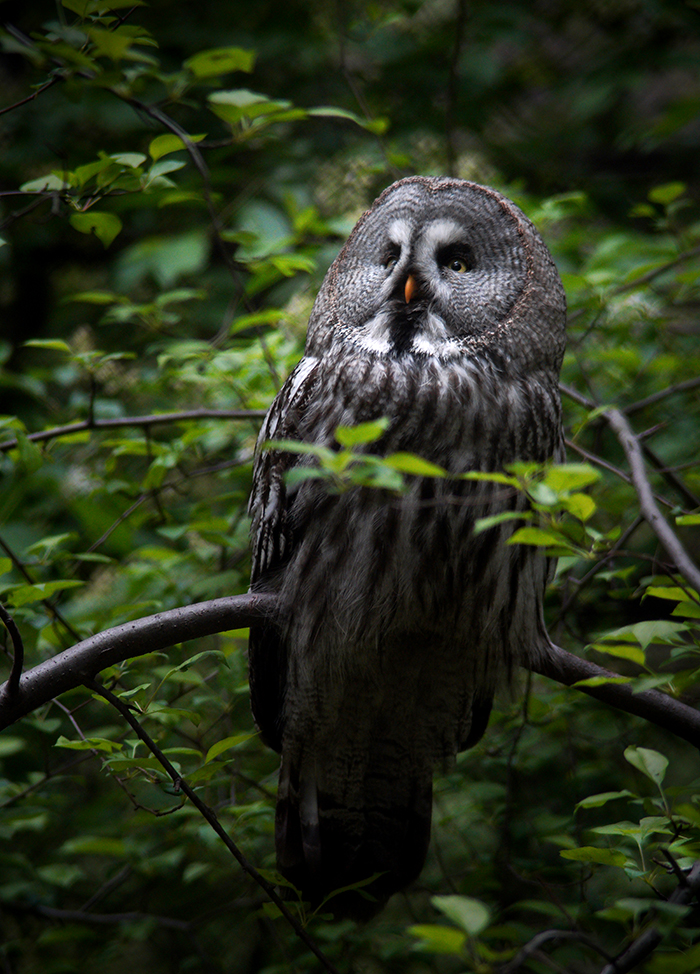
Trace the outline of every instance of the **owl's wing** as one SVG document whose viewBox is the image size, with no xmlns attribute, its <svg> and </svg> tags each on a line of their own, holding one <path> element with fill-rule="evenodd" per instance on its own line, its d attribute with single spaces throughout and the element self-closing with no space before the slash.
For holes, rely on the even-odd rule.
<svg viewBox="0 0 700 974">
<path fill-rule="evenodd" d="M 251 591 L 275 591 L 282 572 L 305 526 L 294 507 L 295 490 L 289 490 L 285 483 L 285 474 L 299 459 L 294 453 L 270 449 L 265 451 L 262 445 L 271 440 L 301 440 L 300 421 L 316 386 L 318 360 L 306 356 L 287 379 L 268 412 L 258 439 L 249 509 L 252 520 L 252 554 Z M 254 719 L 266 743 L 275 750 L 281 751 L 282 718 L 287 672 L 287 650 L 279 627 L 273 620 L 250 629 L 249 646 L 249 671 L 251 702 Z"/>
</svg>

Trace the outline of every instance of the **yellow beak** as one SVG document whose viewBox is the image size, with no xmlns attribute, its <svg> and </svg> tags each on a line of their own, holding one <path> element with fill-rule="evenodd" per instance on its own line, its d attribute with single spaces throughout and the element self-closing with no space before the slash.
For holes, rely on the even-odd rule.
<svg viewBox="0 0 700 974">
<path fill-rule="evenodd" d="M 406 281 L 405 288 L 405 299 L 406 303 L 410 302 L 417 289 L 417 285 L 415 279 L 413 275 L 409 275 Z"/>
</svg>

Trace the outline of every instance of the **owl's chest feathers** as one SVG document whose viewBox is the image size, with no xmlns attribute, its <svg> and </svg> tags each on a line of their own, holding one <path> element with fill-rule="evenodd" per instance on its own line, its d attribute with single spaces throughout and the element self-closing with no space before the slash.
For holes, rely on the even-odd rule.
<svg viewBox="0 0 700 974">
<path fill-rule="evenodd" d="M 392 644 L 401 653 L 412 638 L 426 652 L 463 652 L 468 643 L 493 644 L 494 667 L 517 639 L 534 642 L 545 575 L 544 560 L 531 550 L 505 544 L 517 522 L 511 521 L 476 536 L 472 529 L 477 518 L 526 506 L 523 496 L 488 483 L 447 479 L 413 478 L 407 493 L 397 498 L 366 487 L 329 497 L 318 481 L 306 481 L 294 499 L 292 515 L 305 524 L 284 576 L 281 595 L 291 610 L 288 637 L 303 657 L 323 655 L 340 674 L 352 664 L 361 645 L 380 664 L 382 648 Z M 453 473 L 475 470 L 496 470 L 516 459 L 545 459 L 556 450 L 542 426 L 543 414 L 557 414 L 558 395 L 545 382 L 507 380 L 493 367 L 472 362 L 398 361 L 357 356 L 341 370 L 321 369 L 322 379 L 299 422 L 302 438 L 330 445 L 336 427 L 388 416 L 391 426 L 377 446 L 382 455 L 404 449 L 433 461 Z"/>
<path fill-rule="evenodd" d="M 388 431 L 374 449 L 383 454 L 405 449 L 445 467 L 451 474 L 471 470 L 497 470 L 516 459 L 545 461 L 554 451 L 548 419 L 558 419 L 559 399 L 556 383 L 545 373 L 523 376 L 513 366 L 509 367 L 496 355 L 466 356 L 442 360 L 426 355 L 381 356 L 363 353 L 334 360 L 331 355 L 317 363 L 318 384 L 299 419 L 298 438 L 331 445 L 336 426 L 356 424 L 385 417 L 391 421 Z"/>
</svg>

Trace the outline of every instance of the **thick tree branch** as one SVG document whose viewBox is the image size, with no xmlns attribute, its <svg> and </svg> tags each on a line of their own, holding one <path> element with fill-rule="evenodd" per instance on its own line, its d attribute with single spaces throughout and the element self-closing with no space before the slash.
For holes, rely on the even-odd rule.
<svg viewBox="0 0 700 974">
<path fill-rule="evenodd" d="M 0 729 L 4 728 L 62 693 L 91 681 L 102 669 L 133 657 L 168 648 L 178 643 L 233 629 L 243 628 L 274 617 L 277 603 L 274 595 L 248 594 L 214 600 L 170 610 L 130 622 L 88 638 L 73 647 L 38 665 L 23 675 L 16 693 L 6 682 L 0 689 Z M 577 688 L 607 704 L 650 721 L 700 748 L 700 712 L 656 690 L 634 693 L 628 684 L 609 683 L 593 687 Z M 567 686 L 591 677 L 615 678 L 616 674 L 573 655 L 549 642 L 533 670 Z"/>
<path fill-rule="evenodd" d="M 632 684 L 606 683 L 595 686 L 581 686 L 575 688 L 611 706 L 649 721 L 669 731 L 700 749 L 700 712 L 659 691 L 649 690 L 635 693 Z M 617 675 L 591 662 L 582 659 L 551 643 L 541 658 L 532 668 L 535 672 L 568 686 L 590 678 L 617 678 Z"/>
<path fill-rule="evenodd" d="M 127 623 L 85 639 L 73 647 L 38 665 L 23 675 L 15 694 L 6 682 L 0 689 L 0 730 L 62 693 L 81 685 L 105 668 L 130 658 L 169 648 L 177 643 L 251 625 L 271 615 L 274 609 L 275 597 L 250 594 L 219 599 L 170 610 Z"/>
</svg>

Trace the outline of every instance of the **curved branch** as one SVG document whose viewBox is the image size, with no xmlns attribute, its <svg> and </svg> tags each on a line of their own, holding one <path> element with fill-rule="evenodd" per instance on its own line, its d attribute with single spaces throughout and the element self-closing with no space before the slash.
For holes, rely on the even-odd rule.
<svg viewBox="0 0 700 974">
<path fill-rule="evenodd" d="M 0 687 L 0 729 L 8 726 L 60 694 L 92 680 L 102 669 L 131 658 L 168 648 L 178 643 L 260 623 L 273 617 L 278 606 L 275 595 L 248 593 L 209 601 L 166 611 L 121 625 L 88 638 L 28 671 L 21 678 L 17 692 L 13 695 L 9 682 Z M 647 720 L 673 733 L 696 747 L 700 747 L 700 712 L 659 691 L 652 690 L 636 693 L 627 684 L 607 683 L 595 687 L 585 686 L 575 688 L 607 704 Z M 568 686 L 591 677 L 616 678 L 617 674 L 582 659 L 548 642 L 532 670 Z"/>
<path fill-rule="evenodd" d="M 0 619 L 10 635 L 13 646 L 14 653 L 11 672 L 10 676 L 7 682 L 7 695 L 12 698 L 16 698 L 18 691 L 19 683 L 24 663 L 24 648 L 21 635 L 13 619 L 4 607 L 0 603 Z"/>
<path fill-rule="evenodd" d="M 651 955 L 664 939 L 664 934 L 658 925 L 654 924 L 645 931 L 609 964 L 602 969 L 601 974 L 625 974 Z M 690 904 L 700 891 L 700 862 L 695 862 L 687 875 L 668 899 L 669 903 L 684 906 Z"/>
<path fill-rule="evenodd" d="M 107 667 L 131 658 L 168 648 L 181 642 L 251 625 L 272 616 L 276 602 L 273 596 L 249 594 L 218 599 L 170 610 L 130 622 L 94 635 L 24 673 L 14 696 L 7 682 L 0 689 L 0 730 L 63 693 L 79 686 Z"/>
<path fill-rule="evenodd" d="M 700 749 L 700 712 L 657 690 L 648 690 L 635 693 L 631 684 L 605 683 L 595 686 L 575 686 L 574 688 L 611 706 L 649 721 L 667 730 Z M 619 675 L 570 653 L 550 642 L 540 659 L 532 666 L 532 670 L 567 686 L 572 686 L 583 680 L 594 678 L 618 678 Z"/>
</svg>

